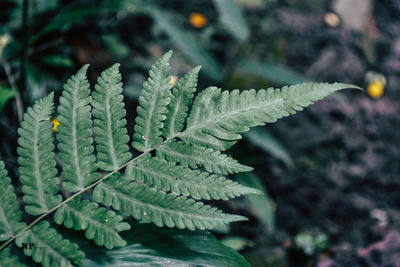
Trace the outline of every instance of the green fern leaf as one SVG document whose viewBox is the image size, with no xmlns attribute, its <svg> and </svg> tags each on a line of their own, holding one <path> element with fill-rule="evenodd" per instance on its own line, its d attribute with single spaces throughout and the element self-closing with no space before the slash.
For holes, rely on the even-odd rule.
<svg viewBox="0 0 400 267">
<path fill-rule="evenodd" d="M 73 76 L 65 84 L 58 109 L 59 116 L 58 121 L 62 124 L 57 127 L 59 133 L 57 134 L 58 148 L 61 152 L 59 156 L 62 163 L 62 177 L 64 181 L 62 185 L 64 189 L 70 192 L 74 192 L 79 191 L 99 178 L 99 174 L 95 172 L 97 168 L 95 161 L 91 126 L 92 126 L 90 101 L 91 103 L 89 84 L 86 78 L 86 72 L 89 65 L 85 65 Z"/>
<path fill-rule="evenodd" d="M 127 179 L 134 180 L 139 183 L 144 183 L 153 187 L 177 194 L 181 194 L 185 196 L 189 196 L 195 199 L 204 199 L 208 200 L 213 199 L 217 200 L 221 199 L 225 200 L 247 194 L 255 193 L 259 193 L 257 190 L 243 186 L 229 179 L 215 175 L 211 175 L 207 172 L 193 171 L 187 168 L 177 166 L 173 163 L 155 157 L 151 158 L 148 156 L 127 166 L 125 174 Z"/>
<path fill-rule="evenodd" d="M 54 159 L 54 140 L 51 128 L 50 116 L 54 109 L 53 102 L 53 92 L 50 95 L 36 102 L 32 108 L 28 108 L 27 112 L 24 116 L 24 120 L 18 130 L 19 137 L 18 140 L 19 146 L 17 150 L 19 156 L 18 160 L 19 164 L 20 180 L 23 185 L 22 190 L 25 194 L 23 198 L 26 205 L 25 210 L 32 215 L 39 215 L 49 210 L 61 202 L 62 198 L 58 193 L 59 190 L 57 185 L 58 181 L 55 176 L 57 175 L 56 163 Z"/>
<path fill-rule="evenodd" d="M 5 165 L 3 161 L 0 161 L 0 241 L 4 241 L 8 239 L 13 236 L 25 227 L 25 223 L 20 222 L 22 218 L 22 213 L 19 208 L 15 193 L 13 191 L 13 187 L 11 184 L 11 179 L 7 175 L 7 171 L 4 169 Z"/>
<path fill-rule="evenodd" d="M 10 250 L 11 249 L 7 248 L 0 251 L 0 266 L 3 267 L 25 267 L 26 265 L 19 262 L 17 256 L 13 256 L 10 254 Z"/>
<path fill-rule="evenodd" d="M 182 131 L 187 114 L 188 109 L 192 101 L 194 94 L 196 90 L 198 73 L 202 66 L 198 66 L 188 73 L 181 79 L 179 81 L 175 88 L 172 89 L 172 95 L 170 104 L 167 107 L 166 119 L 162 130 L 165 137 L 169 137 L 174 135 L 179 132 Z"/>
<path fill-rule="evenodd" d="M 298 85 L 286 86 L 281 89 L 276 89 L 270 88 L 266 90 L 246 90 L 241 92 L 237 90 L 221 92 L 221 89 L 214 87 L 210 87 L 201 92 L 195 99 L 191 113 L 187 121 L 187 129 L 179 137 L 187 143 L 195 144 L 220 150 L 225 150 L 231 147 L 242 136 L 237 133 L 249 131 L 249 127 L 258 126 L 274 122 L 283 117 L 289 116 L 336 91 L 347 88 L 359 88 L 352 85 L 339 83 L 330 84 L 324 83 L 306 83 Z"/>
<path fill-rule="evenodd" d="M 125 246 L 126 242 L 119 236 L 118 232 L 131 229 L 129 223 L 122 222 L 122 217 L 118 216 L 112 211 L 107 211 L 104 207 L 99 207 L 97 203 L 86 200 L 80 200 L 80 198 L 76 198 L 58 209 L 54 216 L 54 221 L 58 224 L 63 224 L 68 228 L 73 228 L 76 230 L 86 230 L 86 236 L 89 240 L 94 239 L 95 243 L 100 246 L 104 245 L 106 248 L 111 249 L 116 246 L 121 247 Z"/>
<path fill-rule="evenodd" d="M 126 114 L 123 101 L 122 90 L 121 75 L 119 71 L 119 64 L 114 64 L 113 66 L 104 71 L 98 79 L 98 83 L 95 87 L 96 91 L 92 92 L 93 102 L 92 100 L 94 123 L 94 127 L 97 154 L 99 168 L 106 171 L 114 170 L 128 161 L 132 157 L 127 144 L 129 140 L 125 126 L 127 122 L 124 118 Z"/>
<path fill-rule="evenodd" d="M 137 109 L 138 115 L 136 119 L 136 124 L 134 128 L 135 132 L 133 145 L 136 149 L 142 152 L 147 152 L 156 145 L 162 142 L 161 131 L 163 127 L 163 123 L 166 118 L 167 106 L 170 102 L 171 89 L 170 78 L 170 69 L 169 60 L 172 55 L 172 51 L 169 51 L 159 60 L 152 66 L 149 73 L 150 77 L 147 82 L 144 83 L 144 89 L 142 90 L 142 94 L 139 99 L 140 106 Z"/>
<path fill-rule="evenodd" d="M 173 52 L 168 52 L 150 69 L 150 78 L 144 84 L 136 121 L 133 146 L 142 153 L 132 160 L 129 150 L 121 81 L 118 63 L 101 73 L 92 95 L 86 76 L 87 64 L 67 81 L 59 102 L 57 135 L 62 184 L 65 190 L 76 194 L 66 193 L 67 197 L 61 206 L 62 197 L 59 193 L 57 173 L 50 119 L 53 112 L 53 94 L 35 103 L 34 107 L 28 109 L 18 133 L 19 170 L 26 211 L 32 215 L 40 215 L 28 226 L 22 222 L 17 200 L 3 164 L 0 160 L 0 241 L 6 241 L 0 248 L 5 248 L 15 240 L 17 246 L 22 247 L 25 254 L 44 266 L 66 266 L 81 265 L 84 254 L 77 246 L 57 233 L 43 218 L 54 211 L 54 221 L 67 227 L 85 231 L 86 238 L 101 246 L 112 248 L 127 245 L 119 233 L 131 227 L 114 212 L 99 205 L 105 205 L 118 211 L 124 216 L 131 216 L 143 223 L 194 230 L 212 229 L 221 225 L 247 219 L 241 216 L 228 214 L 196 200 L 224 200 L 247 194 L 259 194 L 258 190 L 240 184 L 221 176 L 253 170 L 222 152 L 237 142 L 250 127 L 267 124 L 289 115 L 338 90 L 357 87 L 345 84 L 308 83 L 279 89 L 222 91 L 213 86 L 198 94 L 192 105 L 200 67 L 195 68 L 183 77 L 171 92 L 169 60 Z M 0 254 L 0 264 L 19 266 L 14 257 L 9 259 L 10 250 L 2 250 Z M 96 137 L 96 149 L 95 153 L 92 135 Z M 126 167 L 124 177 L 119 173 Z M 89 201 L 80 198 L 84 196 L 89 197 Z M 188 109 L 192 106 L 189 117 Z"/>
<path fill-rule="evenodd" d="M 46 221 L 42 221 L 16 238 L 16 245 L 22 248 L 24 243 L 33 244 L 33 248 L 27 247 L 23 249 L 25 255 L 32 257 L 34 261 L 41 264 L 46 267 L 59 267 L 73 266 L 74 263 L 79 265 L 86 255 L 78 249 L 78 245 L 75 244 L 66 239 L 62 239 L 61 235 L 57 234 L 56 230 L 49 227 L 49 223 Z"/>
<path fill-rule="evenodd" d="M 169 227 L 177 227 L 182 229 L 186 228 L 191 230 L 200 229 L 212 229 L 220 225 L 227 224 L 231 222 L 246 220 L 246 218 L 241 216 L 235 215 L 225 214 L 215 208 L 182 196 L 178 197 L 174 194 L 168 194 L 162 191 L 132 182 L 125 178 L 121 178 L 117 175 L 115 175 L 96 186 L 93 193 L 93 197 L 95 201 L 101 202 L 118 210 L 125 216 L 131 216 L 146 223 L 151 222 L 161 227 L 165 225 Z"/>
<path fill-rule="evenodd" d="M 213 172 L 217 174 L 223 174 L 245 172 L 253 170 L 253 168 L 248 166 L 243 165 L 233 158 L 221 153 L 220 151 L 215 151 L 209 148 L 202 147 L 194 144 L 192 145 L 179 141 L 172 140 L 156 149 L 157 156 L 166 160 L 178 163 L 185 167 L 189 167 L 194 169 L 202 166 L 209 172 Z"/>
</svg>

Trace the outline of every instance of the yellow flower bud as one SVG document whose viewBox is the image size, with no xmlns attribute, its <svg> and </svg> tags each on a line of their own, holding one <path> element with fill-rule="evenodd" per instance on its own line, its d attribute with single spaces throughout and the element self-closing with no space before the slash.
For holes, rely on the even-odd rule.
<svg viewBox="0 0 400 267">
<path fill-rule="evenodd" d="M 0 35 L 0 53 L 1 55 L 2 51 L 7 45 L 10 41 L 11 39 L 10 35 L 6 33 L 7 34 Z"/>
<path fill-rule="evenodd" d="M 199 13 L 191 13 L 189 19 L 189 21 L 193 27 L 198 28 L 200 28 L 204 27 L 207 23 L 207 19 L 206 18 L 203 14 Z"/>
<path fill-rule="evenodd" d="M 57 126 L 60 125 L 62 125 L 58 122 L 57 118 L 53 118 L 51 121 L 53 125 L 52 130 L 55 132 L 57 132 Z"/>
<path fill-rule="evenodd" d="M 384 84 L 379 80 L 375 80 L 368 85 L 367 92 L 371 97 L 376 98 L 380 98 L 382 95 L 384 91 Z"/>
</svg>

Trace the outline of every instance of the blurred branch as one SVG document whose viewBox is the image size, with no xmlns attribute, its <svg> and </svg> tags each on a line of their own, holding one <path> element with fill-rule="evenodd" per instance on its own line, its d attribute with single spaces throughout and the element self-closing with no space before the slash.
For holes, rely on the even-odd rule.
<svg viewBox="0 0 400 267">
<path fill-rule="evenodd" d="M 20 124 L 22 123 L 23 115 L 23 106 L 21 96 L 20 94 L 17 86 L 15 77 L 12 72 L 9 63 L 5 60 L 1 54 L 0 55 L 0 63 L 3 68 L 4 68 L 6 76 L 11 88 L 15 94 L 16 103 L 18 115 L 19 122 Z"/>
<path fill-rule="evenodd" d="M 22 44 L 21 57 L 20 74 L 21 72 L 20 79 L 20 91 L 21 95 L 23 95 L 26 89 L 26 68 L 28 52 L 29 38 L 29 25 L 28 27 L 29 20 L 28 22 L 29 16 L 29 0 L 24 0 L 23 2 L 22 15 Z"/>
<path fill-rule="evenodd" d="M 44 43 L 37 46 L 33 48 L 28 49 L 28 56 L 33 55 L 36 53 L 42 52 L 42 51 L 63 45 L 65 41 L 65 39 L 64 37 L 60 37 L 56 39 L 49 42 Z"/>
</svg>

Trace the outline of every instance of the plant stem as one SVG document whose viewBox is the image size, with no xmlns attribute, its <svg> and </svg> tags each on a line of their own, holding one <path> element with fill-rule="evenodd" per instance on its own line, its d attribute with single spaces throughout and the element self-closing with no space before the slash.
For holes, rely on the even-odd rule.
<svg viewBox="0 0 400 267">
<path fill-rule="evenodd" d="M 26 68 L 28 55 L 29 37 L 29 25 L 28 27 L 29 19 L 29 0 L 23 0 L 22 17 L 22 47 L 21 51 L 20 78 L 20 91 L 21 95 L 24 95 L 27 86 L 26 81 Z"/>
<path fill-rule="evenodd" d="M 5 60 L 1 54 L 0 55 L 0 63 L 4 70 L 11 88 L 15 95 L 17 110 L 19 123 L 21 124 L 23 119 L 23 105 L 20 93 L 17 86 L 15 77 L 12 72 L 9 63 Z"/>
<path fill-rule="evenodd" d="M 181 135 L 184 132 L 180 132 L 174 136 L 170 137 L 154 147 L 148 151 L 141 154 L 114 170 L 99 179 L 88 186 L 77 192 L 57 205 L 46 212 L 37 218 L 26 227 L 19 232 L 0 246 L 0 251 L 5 248 L 19 236 L 25 232 L 30 229 L 48 215 L 52 213 L 62 206 L 67 203 L 73 199 L 77 196 L 91 189 L 111 176 L 125 168 L 128 165 L 139 159 L 148 153 L 149 153 L 173 139 Z"/>
</svg>

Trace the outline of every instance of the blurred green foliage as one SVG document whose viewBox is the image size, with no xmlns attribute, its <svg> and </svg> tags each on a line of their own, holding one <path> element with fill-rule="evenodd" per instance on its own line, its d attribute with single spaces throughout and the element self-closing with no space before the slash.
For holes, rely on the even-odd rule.
<svg viewBox="0 0 400 267">
<path fill-rule="evenodd" d="M 255 175 L 251 173 L 243 173 L 236 175 L 236 180 L 243 185 L 258 189 L 264 194 L 260 195 L 251 195 L 245 196 L 246 200 L 248 201 L 250 206 L 250 210 L 254 213 L 263 224 L 267 230 L 272 231 L 275 229 L 275 215 L 276 205 L 270 197 L 260 178 Z"/>
<path fill-rule="evenodd" d="M 321 251 L 329 247 L 329 238 L 325 233 L 321 233 L 317 231 L 305 231 L 296 235 L 294 240 L 297 247 L 298 247 L 303 250 L 304 253 L 308 255 L 315 255 L 317 251 Z"/>
</svg>

